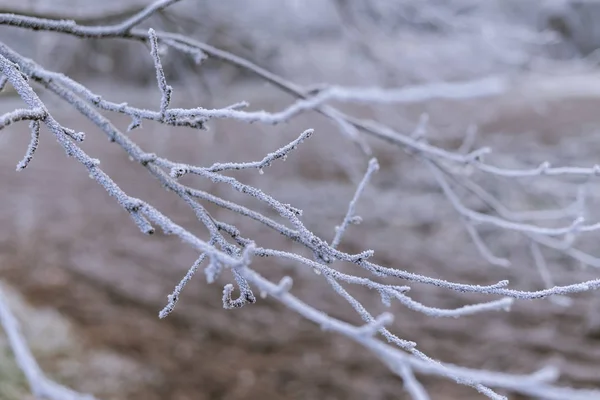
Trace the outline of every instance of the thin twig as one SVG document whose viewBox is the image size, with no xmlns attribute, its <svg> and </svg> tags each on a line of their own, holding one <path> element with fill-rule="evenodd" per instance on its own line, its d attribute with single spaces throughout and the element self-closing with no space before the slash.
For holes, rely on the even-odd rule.
<svg viewBox="0 0 600 400">
<path fill-rule="evenodd" d="M 360 217 L 356 216 L 355 213 L 356 204 L 366 187 L 374 172 L 379 169 L 379 165 L 376 159 L 372 158 L 369 162 L 367 171 L 358 186 L 352 199 L 349 204 L 347 212 L 340 226 L 336 228 L 335 235 L 331 243 L 331 247 L 335 249 L 339 246 L 342 237 L 349 225 L 360 223 Z"/>
<path fill-rule="evenodd" d="M 40 126 L 40 121 L 35 120 L 30 123 L 31 139 L 24 157 L 17 165 L 17 171 L 25 169 L 29 164 L 34 156 L 35 152 L 37 149 L 39 144 Z"/>
</svg>

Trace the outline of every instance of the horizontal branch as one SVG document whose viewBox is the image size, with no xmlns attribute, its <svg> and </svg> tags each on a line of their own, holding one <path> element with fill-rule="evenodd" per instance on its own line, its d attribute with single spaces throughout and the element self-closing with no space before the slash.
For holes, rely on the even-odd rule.
<svg viewBox="0 0 600 400">
<path fill-rule="evenodd" d="M 31 109 L 17 109 L 2 115 L 0 115 L 0 130 L 12 124 L 20 121 L 31 120 L 38 121 L 44 119 L 47 115 L 47 111 L 42 107 Z"/>
</svg>

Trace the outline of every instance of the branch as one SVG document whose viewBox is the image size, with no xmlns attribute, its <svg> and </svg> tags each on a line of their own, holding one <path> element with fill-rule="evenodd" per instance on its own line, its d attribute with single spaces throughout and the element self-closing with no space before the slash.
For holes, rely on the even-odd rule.
<svg viewBox="0 0 600 400">
<path fill-rule="evenodd" d="M 14 123 L 21 121 L 27 120 L 38 121 L 43 119 L 47 116 L 47 111 L 42 107 L 31 109 L 19 109 L 12 111 L 0 116 L 0 130 Z"/>
<path fill-rule="evenodd" d="M 23 371 L 33 395 L 37 397 L 52 400 L 96 400 L 92 395 L 78 393 L 47 378 L 37 363 L 30 350 L 21 332 L 20 325 L 8 306 L 7 301 L 2 289 L 0 289 L 0 324 L 8 337 L 8 341 L 13 353 L 18 366 Z"/>
<path fill-rule="evenodd" d="M 24 157 L 17 165 L 17 171 L 25 169 L 29 164 L 34 156 L 36 150 L 39 144 L 40 125 L 39 121 L 35 120 L 30 123 L 31 139 Z"/>
<path fill-rule="evenodd" d="M 492 399 L 505 399 L 490 389 L 496 387 L 549 399 L 581 399 L 599 395 L 594 391 L 578 391 L 546 385 L 540 375 L 514 376 L 484 371 L 475 371 L 437 362 L 416 349 L 416 343 L 401 339 L 389 332 L 385 325 L 391 323 L 390 313 L 375 317 L 339 283 L 357 284 L 377 291 L 386 305 L 394 298 L 413 310 L 435 316 L 459 316 L 485 311 L 504 310 L 516 299 L 531 299 L 598 289 L 600 280 L 536 291 L 519 291 L 507 288 L 508 281 L 482 286 L 450 282 L 371 263 L 372 249 L 351 255 L 336 249 L 348 224 L 356 221 L 355 204 L 377 166 L 373 160 L 349 207 L 346 216 L 331 245 L 311 232 L 301 220 L 301 210 L 280 202 L 265 192 L 219 172 L 238 169 L 263 168 L 276 159 L 283 158 L 313 131 L 307 130 L 296 140 L 257 162 L 247 163 L 218 163 L 209 168 L 175 162 L 144 151 L 110 123 L 97 109 L 118 112 L 131 116 L 135 128 L 144 119 L 175 126 L 188 126 L 201 130 L 210 118 L 223 118 L 272 124 L 286 121 L 303 111 L 314 110 L 330 118 L 348 136 L 367 151 L 368 147 L 359 135 L 361 131 L 409 150 L 426 161 L 451 204 L 470 223 L 487 223 L 526 234 L 547 237 L 597 230 L 600 225 L 585 225 L 579 218 L 567 227 L 547 228 L 475 212 L 464 206 L 447 181 L 439 162 L 475 167 L 493 174 L 515 174 L 484 165 L 481 157 L 490 152 L 487 147 L 471 150 L 470 142 L 466 153 L 446 150 L 429 144 L 422 134 L 405 135 L 377 122 L 361 120 L 345 114 L 324 103 L 331 100 L 377 103 L 422 101 L 434 98 L 461 99 L 495 95 L 507 89 L 506 82 L 496 80 L 435 84 L 388 90 L 381 89 L 327 88 L 312 93 L 243 59 L 180 35 L 133 28 L 155 12 L 176 1 L 157 1 L 123 23 L 101 27 L 81 26 L 72 21 L 55 21 L 11 15 L 0 15 L 0 24 L 60 32 L 82 37 L 116 37 L 149 42 L 161 95 L 160 110 L 156 112 L 107 101 L 66 76 L 47 71 L 0 43 L 0 70 L 31 110 L 41 110 L 38 114 L 25 110 L 3 116 L 7 125 L 18 120 L 32 119 L 32 139 L 24 164 L 29 163 L 37 145 L 40 119 L 70 156 L 83 164 L 90 174 L 130 215 L 143 233 L 153 233 L 154 225 L 192 245 L 201 255 L 176 287 L 159 316 L 164 317 L 173 310 L 185 285 L 193 276 L 206 257 L 210 262 L 204 272 L 210 284 L 225 268 L 230 271 L 240 292 L 239 298 L 233 299 L 234 285 L 226 284 L 223 291 L 224 308 L 237 308 L 256 301 L 250 286 L 275 298 L 291 309 L 327 329 L 341 333 L 371 350 L 395 372 L 403 377 L 410 393 L 421 398 L 426 395 L 414 378 L 413 372 L 442 376 L 472 387 Z M 243 103 L 220 109 L 209 110 L 199 107 L 188 109 L 169 108 L 172 89 L 167 85 L 158 50 L 158 40 L 195 57 L 205 54 L 252 71 L 297 97 L 298 101 L 279 112 L 243 111 Z M 59 124 L 45 109 L 23 74 L 57 95 L 84 115 L 153 175 L 166 188 L 173 191 L 187 203 L 210 234 L 210 241 L 204 241 L 174 222 L 147 203 L 126 195 L 99 167 L 99 162 L 83 152 L 76 142 L 85 136 Z M 313 252 L 317 261 L 343 261 L 357 265 L 378 277 L 393 277 L 442 287 L 452 290 L 510 297 L 451 310 L 443 310 L 423 305 L 405 295 L 406 287 L 382 284 L 373 280 L 342 273 L 321 262 L 310 260 L 296 254 L 258 247 L 249 239 L 242 237 L 236 228 L 215 220 L 197 200 L 205 200 L 254 219 L 294 240 Z M 333 289 L 352 306 L 365 322 L 363 326 L 355 326 L 333 318 L 307 305 L 291 294 L 291 279 L 287 278 L 276 284 L 265 279 L 250 267 L 254 255 L 275 257 L 295 261 L 322 274 Z M 188 173 L 229 185 L 240 192 L 252 196 L 279 213 L 293 228 L 280 224 L 258 213 L 196 189 L 181 184 L 176 179 Z M 377 331 L 397 347 L 383 343 L 374 337 Z M 485 253 L 486 247 L 480 241 L 480 250 Z M 233 244 L 226 240 L 224 234 L 231 236 Z M 473 240 L 480 237 L 474 230 Z M 550 170 L 549 164 L 540 173 Z"/>
<path fill-rule="evenodd" d="M 330 246 L 335 249 L 340 243 L 343 235 L 350 224 L 356 224 L 360 223 L 361 219 L 360 217 L 355 215 L 356 203 L 363 192 L 373 173 L 379 169 L 379 165 L 376 159 L 372 158 L 369 162 L 367 171 L 358 186 L 354 196 L 349 205 L 348 210 L 340 227 L 336 227 L 335 236 Z"/>
</svg>

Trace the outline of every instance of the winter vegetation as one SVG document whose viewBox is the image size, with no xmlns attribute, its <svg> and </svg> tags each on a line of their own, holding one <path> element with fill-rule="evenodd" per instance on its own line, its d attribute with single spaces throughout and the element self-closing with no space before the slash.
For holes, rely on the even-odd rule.
<svg viewBox="0 0 600 400">
<path fill-rule="evenodd" d="M 520 150 L 493 143 L 503 135 L 481 138 L 478 125 L 496 99 L 513 95 L 511 123 L 519 124 L 518 110 L 542 97 L 598 97 L 594 84 L 573 76 L 594 76 L 588 33 L 571 34 L 572 43 L 562 37 L 577 14 L 565 3 L 553 3 L 534 14 L 528 2 L 443 2 L 335 1 L 285 2 L 294 13 L 281 12 L 281 20 L 264 31 L 248 22 L 264 19 L 274 5 L 267 1 L 250 6 L 236 3 L 162 0 L 147 4 L 131 3 L 131 8 L 109 7 L 72 15 L 58 3 L 35 10 L 19 2 L 0 4 L 0 90 L 13 95 L 0 116 L 2 132 L 27 124 L 30 140 L 15 168 L 26 175 L 38 160 L 37 154 L 53 137 L 69 160 L 69 169 L 80 168 L 109 195 L 115 214 L 119 206 L 143 235 L 159 236 L 147 240 L 166 240 L 166 236 L 177 237 L 194 251 L 196 259 L 169 292 L 163 292 L 164 305 L 154 311 L 161 322 L 174 317 L 188 300 L 188 285 L 203 278 L 207 284 L 221 285 L 223 313 L 242 313 L 267 302 L 278 302 L 334 337 L 343 337 L 362 347 L 399 378 L 398 389 L 414 400 L 434 398 L 422 377 L 433 377 L 466 387 L 481 398 L 600 399 L 600 383 L 581 386 L 561 380 L 562 369 L 548 363 L 528 372 L 454 364 L 421 350 L 419 339 L 403 337 L 402 324 L 415 313 L 434 319 L 476 320 L 484 313 L 496 318 L 529 301 L 539 307 L 569 308 L 582 295 L 586 304 L 598 295 L 600 261 L 595 244 L 600 228 L 595 195 L 600 162 L 587 159 L 572 138 L 566 154 L 530 151 L 544 145 L 524 141 Z M 248 124 L 281 129 L 308 115 L 308 124 L 255 160 L 240 152 L 232 159 L 186 161 L 148 149 L 134 135 L 152 124 L 168 130 L 170 135 L 210 135 L 217 123 L 230 122 L 240 136 Z M 338 204 L 324 221 L 340 217 L 324 235 L 304 220 L 312 211 L 294 204 L 295 192 L 310 197 L 314 187 L 288 184 L 294 177 L 278 178 L 272 187 L 255 184 L 277 177 L 279 165 L 303 159 L 303 149 L 319 137 L 339 134 L 347 145 L 343 154 L 313 160 L 318 164 L 334 163 L 354 188 L 341 211 Z M 372 187 L 382 173 L 389 188 L 403 192 L 402 182 L 393 179 L 392 171 L 404 175 L 408 186 L 424 185 L 438 197 L 417 199 L 410 218 L 435 221 L 445 207 L 454 230 L 434 235 L 440 246 L 424 244 L 426 252 L 437 253 L 447 263 L 473 263 L 472 253 L 482 262 L 480 278 L 446 278 L 442 267 L 437 271 L 403 267 L 411 260 L 414 240 L 379 222 L 394 219 L 393 210 L 403 207 L 402 196 L 386 197 Z M 155 184 L 190 208 L 196 224 L 172 216 L 149 197 L 135 196 L 118 184 L 119 175 L 94 154 L 95 147 L 85 147 L 90 137 L 102 134 L 155 180 Z M 0 299 L 0 323 L 6 334 L 8 346 L 34 397 L 48 399 L 95 399 L 51 379 L 38 364 L 20 327 L 19 317 L 3 295 Z M 336 77 L 336 56 L 323 63 L 322 76 L 332 80 L 317 84 L 302 64 L 303 50 L 319 60 L 319 47 L 341 34 L 352 58 L 353 78 Z M 232 86 L 260 80 L 291 98 L 266 111 L 244 97 L 223 105 L 214 76 Z M 152 108 L 105 94 L 84 82 L 86 73 L 104 75 L 115 82 L 135 81 L 158 88 Z M 356 314 L 351 318 L 319 307 L 306 289 L 296 290 L 294 270 L 308 271 L 308 281 L 342 299 Z M 431 49 L 440 51 L 437 70 L 417 67 L 430 55 L 410 48 L 409 41 L 438 34 L 441 38 Z M 211 93 L 211 102 L 176 104 L 177 90 L 195 92 L 194 86 Z M 258 224 L 260 232 L 273 232 L 288 243 L 286 248 L 245 231 L 240 222 L 245 220 Z M 444 304 L 427 298 L 427 287 L 455 294 L 461 301 Z M 381 260 L 367 238 L 387 237 L 390 256 Z M 86 128 L 79 128 L 62 117 L 65 108 L 86 118 Z M 437 120 L 441 108 L 446 117 L 468 122 L 467 130 Z M 238 34 L 258 46 L 250 51 L 232 39 Z M 38 59 L 29 44 L 53 49 Z M 86 52 L 61 49 L 70 40 Z M 227 41 L 213 32 L 231 27 Z M 244 12 L 225 18 L 232 7 L 244 7 Z M 201 9 L 213 18 L 188 18 Z M 329 125 L 311 126 L 311 119 L 324 118 Z M 531 271 L 540 282 L 519 281 Z M 333 208 L 319 205 L 315 194 L 313 205 L 324 213 Z M 410 53 L 399 66 L 395 56 L 404 51 Z M 430 113 L 418 109 L 420 104 L 432 104 Z M 228 21 L 226 28 L 214 26 L 216 21 Z M 290 15 L 297 15 L 301 22 L 289 23 Z M 232 68 L 228 79 L 220 68 Z M 197 78 L 204 68 L 212 74 Z M 310 35 L 324 38 L 315 44 Z M 455 243 L 458 234 L 468 239 Z"/>
</svg>

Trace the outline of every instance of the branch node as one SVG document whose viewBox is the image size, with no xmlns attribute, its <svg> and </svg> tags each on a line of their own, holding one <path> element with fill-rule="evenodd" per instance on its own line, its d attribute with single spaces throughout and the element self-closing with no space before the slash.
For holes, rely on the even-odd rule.
<svg viewBox="0 0 600 400">
<path fill-rule="evenodd" d="M 64 133 L 70 137 L 74 140 L 78 142 L 83 142 L 85 139 L 85 133 L 83 132 L 77 132 L 72 129 L 68 128 L 63 128 Z"/>
<path fill-rule="evenodd" d="M 154 153 L 144 153 L 144 154 L 140 156 L 139 160 L 141 164 L 145 166 L 149 163 L 151 163 L 157 160 L 158 156 Z"/>
<path fill-rule="evenodd" d="M 369 336 L 367 337 L 373 336 L 380 330 L 386 326 L 390 325 L 394 320 L 394 315 L 388 312 L 384 312 L 377 317 L 372 321 L 360 327 L 356 328 L 358 335 L 363 336 Z"/>
<path fill-rule="evenodd" d="M 276 288 L 275 293 L 277 295 L 281 295 L 286 293 L 290 291 L 292 287 L 293 283 L 293 279 L 288 276 L 284 276 L 280 281 L 277 286 L 277 290 Z"/>
<path fill-rule="evenodd" d="M 171 168 L 170 175 L 173 178 L 179 178 L 185 175 L 186 174 L 190 171 L 189 167 L 181 164 L 180 164 Z"/>
<path fill-rule="evenodd" d="M 127 130 L 127 132 L 130 132 L 142 126 L 142 119 L 134 115 L 133 117 L 132 115 L 132 122 L 128 125 Z"/>
</svg>

